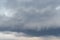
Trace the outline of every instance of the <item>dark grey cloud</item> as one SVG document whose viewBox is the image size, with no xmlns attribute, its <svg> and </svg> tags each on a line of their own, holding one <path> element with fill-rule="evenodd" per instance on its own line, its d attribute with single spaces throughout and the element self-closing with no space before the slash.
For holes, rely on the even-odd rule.
<svg viewBox="0 0 60 40">
<path fill-rule="evenodd" d="M 60 17 L 59 19 L 60 15 L 60 8 L 58 7 L 60 7 L 59 3 L 60 5 L 60 0 L 0 0 L 0 5 L 1 3 L 0 8 L 0 31 L 7 31 L 18 32 L 22 32 L 27 34 L 28 35 L 37 36 L 50 35 L 59 35 L 60 31 L 59 33 L 60 25 Z M 55 28 L 57 29 L 54 29 Z M 56 31 L 56 32 L 55 33 L 55 31 Z"/>
</svg>

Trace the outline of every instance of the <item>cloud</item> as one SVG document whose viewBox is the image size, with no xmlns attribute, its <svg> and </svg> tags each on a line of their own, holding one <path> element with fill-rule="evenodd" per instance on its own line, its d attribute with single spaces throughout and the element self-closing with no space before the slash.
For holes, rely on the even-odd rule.
<svg viewBox="0 0 60 40">
<path fill-rule="evenodd" d="M 4 32 L 0 32 L 0 40 L 60 40 L 60 37 L 54 36 L 46 36 L 36 37 L 32 37 L 24 36 L 22 35 L 23 36 L 18 36 L 18 37 L 14 35 L 17 33 L 13 32 L 7 32 L 9 33 Z M 23 34 L 22 32 L 21 34 Z"/>
<path fill-rule="evenodd" d="M 0 31 L 22 32 L 24 35 L 27 34 L 27 35 L 31 35 L 31 36 L 41 36 L 41 35 L 43 36 L 43 35 L 59 35 L 60 32 L 59 32 L 58 27 L 60 29 L 60 10 L 59 10 L 59 4 L 60 3 L 59 0 L 56 1 L 56 0 L 49 0 L 49 1 L 48 0 L 45 0 L 45 1 L 44 0 L 38 0 L 36 1 L 36 0 L 5 0 L 4 2 L 3 0 L 0 0 L 1 1 L 0 3 L 2 4 L 0 5 L 1 7 L 0 7 Z M 56 32 L 55 32 L 56 29 Z M 58 32 L 56 33 L 56 32 Z M 22 34 L 21 35 L 22 35 Z"/>
<path fill-rule="evenodd" d="M 16 38 L 13 34 L 6 34 L 2 32 L 0 32 L 0 40 L 17 40 L 17 36 Z"/>
</svg>

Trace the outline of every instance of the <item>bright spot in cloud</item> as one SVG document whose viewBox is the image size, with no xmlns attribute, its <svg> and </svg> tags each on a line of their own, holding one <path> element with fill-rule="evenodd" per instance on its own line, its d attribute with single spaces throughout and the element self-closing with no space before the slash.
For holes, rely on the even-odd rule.
<svg viewBox="0 0 60 40">
<path fill-rule="evenodd" d="M 0 16 L 11 17 L 13 17 L 13 15 L 15 12 L 11 9 L 2 8 L 0 11 Z"/>
<path fill-rule="evenodd" d="M 59 6 L 55 8 L 57 9 L 55 10 L 60 10 L 60 6 Z"/>
</svg>

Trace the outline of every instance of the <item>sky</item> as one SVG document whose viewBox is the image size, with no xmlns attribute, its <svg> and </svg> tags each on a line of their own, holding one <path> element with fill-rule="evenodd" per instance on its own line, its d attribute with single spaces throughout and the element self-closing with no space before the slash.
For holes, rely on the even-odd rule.
<svg viewBox="0 0 60 40">
<path fill-rule="evenodd" d="M 60 0 L 0 0 L 0 40 L 60 40 Z"/>
</svg>

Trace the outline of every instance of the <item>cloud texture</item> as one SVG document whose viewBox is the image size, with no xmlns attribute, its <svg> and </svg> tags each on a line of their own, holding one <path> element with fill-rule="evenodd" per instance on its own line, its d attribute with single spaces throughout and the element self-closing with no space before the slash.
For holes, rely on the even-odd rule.
<svg viewBox="0 0 60 40">
<path fill-rule="evenodd" d="M 60 37 L 53 36 L 49 36 L 39 37 L 32 37 L 20 36 L 18 37 L 14 35 L 16 33 L 7 34 L 4 32 L 0 32 L 0 40 L 60 40 Z"/>
<path fill-rule="evenodd" d="M 12 40 L 25 40 L 23 39 L 28 40 L 59 40 L 60 38 L 60 37 L 56 37 L 59 36 L 60 36 L 60 30 L 59 32 L 60 28 L 60 0 L 0 0 L 0 31 L 1 33 L 0 34 L 1 38 L 0 36 L 1 40 L 6 40 L 4 39 L 9 40 L 11 39 Z M 48 35 L 48 39 L 47 37 Z"/>
<path fill-rule="evenodd" d="M 25 0 L 27 1 L 21 0 L 11 0 L 13 1 L 9 0 L 5 0 L 5 1 L 0 0 L 2 3 L 2 5 L 0 9 L 1 11 L 0 10 L 0 15 L 1 19 L 0 17 L 1 21 L 0 19 L 1 23 L 0 21 L 0 26 L 6 27 L 10 27 L 9 26 L 13 28 L 14 26 L 14 29 L 16 25 L 18 28 L 18 26 L 23 29 L 32 29 L 33 30 L 37 28 L 37 30 L 40 30 L 42 28 L 46 28 L 44 27 L 48 28 L 52 26 L 52 27 L 57 26 L 57 27 L 60 26 L 59 23 L 60 23 L 59 20 L 60 19 L 59 16 L 59 9 L 57 9 L 58 5 L 57 7 L 55 6 L 54 8 L 53 4 L 49 5 L 51 4 L 47 5 L 46 3 L 46 7 L 44 5 L 40 4 L 40 0 L 37 1 L 37 3 L 35 2 L 36 0 L 35 1 L 33 0 L 29 1 Z M 40 8 L 42 7 L 38 7 L 41 6 L 41 5 L 45 7 Z M 48 3 L 48 1 L 45 2 Z M 52 2 L 54 1 L 49 1 Z M 30 3 L 31 3 L 31 4 L 30 5 Z M 43 4 L 44 4 L 44 3 L 43 2 Z M 33 5 L 34 4 L 36 5 Z M 4 5 L 5 5 L 5 6 L 4 7 Z"/>
</svg>

